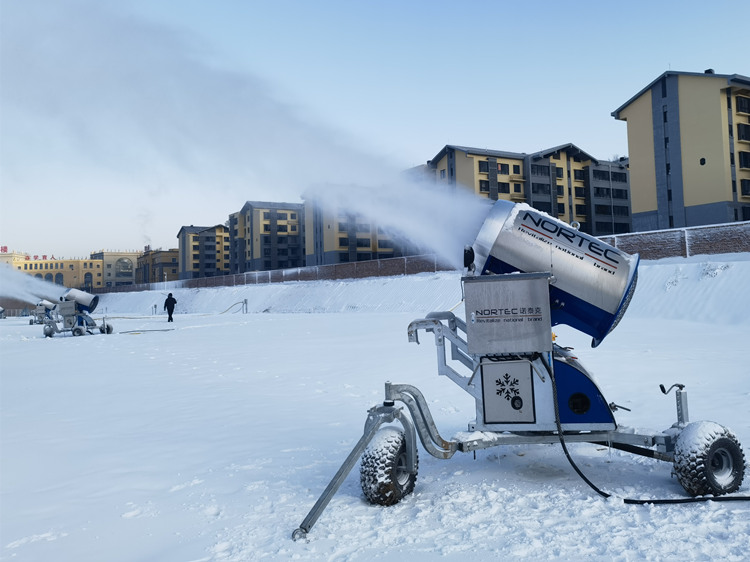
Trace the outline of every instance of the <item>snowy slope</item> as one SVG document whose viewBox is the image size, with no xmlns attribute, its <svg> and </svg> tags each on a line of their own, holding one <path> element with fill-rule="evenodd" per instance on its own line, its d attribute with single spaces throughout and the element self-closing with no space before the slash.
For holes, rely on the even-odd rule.
<svg viewBox="0 0 750 562">
<path fill-rule="evenodd" d="M 446 379 L 436 376 L 434 347 L 428 337 L 419 347 L 406 341 L 406 325 L 431 311 L 449 309 L 461 302 L 459 274 L 445 273 L 408 277 L 174 291 L 178 304 L 175 324 L 166 324 L 161 291 L 103 296 L 100 307 L 116 326 L 112 336 L 42 338 L 40 326 L 29 326 L 25 319 L 0 320 L 1 373 L 0 378 L 0 560 L 121 561 L 253 560 L 496 559 L 633 560 L 640 559 L 745 560 L 750 542 L 750 502 L 655 506 L 625 505 L 621 498 L 685 498 L 668 464 L 584 444 L 570 446 L 573 456 L 590 479 L 616 497 L 605 500 L 594 494 L 574 473 L 557 445 L 501 447 L 439 461 L 420 449 L 420 469 L 415 493 L 393 508 L 374 507 L 363 501 L 356 467 L 304 542 L 290 538 L 362 433 L 367 409 L 381 400 L 385 380 L 415 384 L 425 394 L 441 434 L 450 438 L 474 418 L 474 401 Z M 712 419 L 733 429 L 750 459 L 750 379 L 747 368 L 747 331 L 750 326 L 750 254 L 643 262 L 638 287 L 628 315 L 600 347 L 591 350 L 588 337 L 563 326 L 555 330 L 562 345 L 572 345 L 596 377 L 608 400 L 632 409 L 615 413 L 620 425 L 660 431 L 675 422 L 674 395 L 662 396 L 657 384 L 685 383 L 689 392 L 691 420 Z M 250 314 L 242 314 L 237 304 L 247 298 Z M 750 496 L 750 476 L 738 493 Z"/>
</svg>

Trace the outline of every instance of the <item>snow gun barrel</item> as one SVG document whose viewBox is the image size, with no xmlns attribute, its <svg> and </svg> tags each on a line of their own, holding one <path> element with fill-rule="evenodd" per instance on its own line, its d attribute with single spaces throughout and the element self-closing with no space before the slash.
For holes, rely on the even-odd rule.
<svg viewBox="0 0 750 562">
<path fill-rule="evenodd" d="M 465 266 L 474 268 L 478 274 L 485 275 L 519 272 L 526 273 L 551 272 L 550 297 L 552 325 L 565 324 L 593 337 L 592 347 L 596 347 L 617 324 L 627 308 L 636 285 L 639 256 L 626 253 L 561 221 L 524 204 L 516 204 L 500 199 L 491 208 L 472 247 L 466 249 Z"/>
<path fill-rule="evenodd" d="M 77 289 L 71 289 L 59 298 L 62 301 L 74 301 L 78 309 L 83 312 L 92 313 L 98 305 L 99 297 Z"/>
</svg>

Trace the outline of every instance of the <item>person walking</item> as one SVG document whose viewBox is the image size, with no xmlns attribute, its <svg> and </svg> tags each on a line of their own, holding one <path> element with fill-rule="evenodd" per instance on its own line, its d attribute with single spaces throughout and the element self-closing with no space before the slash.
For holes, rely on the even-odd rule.
<svg viewBox="0 0 750 562">
<path fill-rule="evenodd" d="M 173 297 L 172 293 L 169 293 L 167 298 L 164 304 L 164 308 L 168 313 L 168 322 L 173 322 L 173 314 L 174 310 L 177 300 Z"/>
</svg>

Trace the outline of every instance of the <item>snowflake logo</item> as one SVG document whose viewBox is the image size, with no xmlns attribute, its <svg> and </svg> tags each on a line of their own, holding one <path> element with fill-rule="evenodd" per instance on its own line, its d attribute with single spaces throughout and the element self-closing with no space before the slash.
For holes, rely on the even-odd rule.
<svg viewBox="0 0 750 562">
<path fill-rule="evenodd" d="M 519 391 L 517 387 L 520 381 L 516 378 L 511 378 L 507 372 L 503 377 L 496 379 L 495 383 L 497 387 L 496 394 L 503 397 L 509 401 L 514 397 L 519 395 Z"/>
</svg>

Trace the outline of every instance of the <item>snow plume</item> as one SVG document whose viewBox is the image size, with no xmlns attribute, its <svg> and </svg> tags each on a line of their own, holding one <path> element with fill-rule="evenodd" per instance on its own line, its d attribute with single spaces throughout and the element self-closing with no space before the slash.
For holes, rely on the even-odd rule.
<svg viewBox="0 0 750 562">
<path fill-rule="evenodd" d="M 0 296 L 9 298 L 32 304 L 38 303 L 42 298 L 56 303 L 59 299 L 68 289 L 29 275 L 18 272 L 8 265 L 4 264 L 0 266 Z"/>
<path fill-rule="evenodd" d="M 216 63 L 225 59 L 192 35 L 126 13 L 127 4 L 78 0 L 31 0 L 3 4 L 0 104 L 4 118 L 4 136 L 15 140 L 0 145 L 0 176 L 7 208 L 36 208 L 41 201 L 54 204 L 61 215 L 85 214 L 89 220 L 71 220 L 55 236 L 55 252 L 77 255 L 85 251 L 74 245 L 96 237 L 98 247 L 133 247 L 136 240 L 148 240 L 156 247 L 172 247 L 182 224 L 222 224 L 249 199 L 296 203 L 310 184 L 344 184 L 360 177 L 373 187 L 395 173 L 393 164 L 359 149 L 364 142 L 351 139 L 281 99 L 260 77 Z M 20 214 L 0 224 L 0 237 L 6 245 L 22 247 L 50 244 L 47 231 L 41 230 L 37 241 Z M 92 224 L 100 224 L 106 215 L 105 227 L 92 233 Z"/>
<path fill-rule="evenodd" d="M 476 197 L 470 190 L 460 187 L 449 187 L 429 181 L 418 181 L 400 176 L 384 184 L 346 184 L 318 186 L 306 194 L 335 217 L 340 214 L 349 212 L 371 221 L 377 227 L 397 240 L 405 240 L 425 253 L 435 253 L 444 263 L 460 270 L 463 266 L 463 247 L 472 244 L 490 208 L 490 201 Z"/>
</svg>

